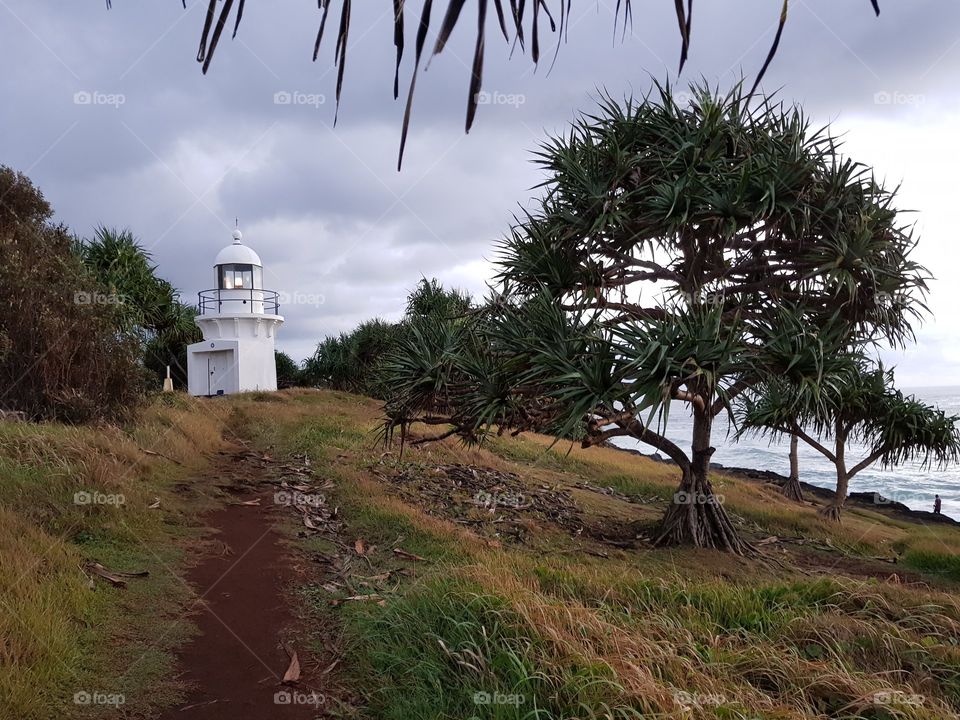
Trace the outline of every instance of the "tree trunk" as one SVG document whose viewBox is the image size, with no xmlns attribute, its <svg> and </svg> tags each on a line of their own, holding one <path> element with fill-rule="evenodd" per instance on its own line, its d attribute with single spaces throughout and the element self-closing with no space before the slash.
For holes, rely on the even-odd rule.
<svg viewBox="0 0 960 720">
<path fill-rule="evenodd" d="M 790 462 L 790 473 L 788 478 L 781 490 L 783 495 L 792 500 L 800 502 L 804 500 L 799 480 L 798 442 L 800 441 L 796 434 L 792 434 L 791 437 L 789 458 Z"/>
<path fill-rule="evenodd" d="M 712 419 L 708 411 L 695 407 L 692 452 L 692 463 L 681 467 L 683 474 L 680 485 L 662 521 L 654 541 L 654 545 L 692 545 L 696 547 L 720 549 L 742 555 L 753 549 L 749 544 L 740 539 L 723 507 L 724 498 L 714 494 L 709 478 L 710 459 L 715 449 L 710 446 Z"/>
<path fill-rule="evenodd" d="M 837 484 L 833 500 L 818 511 L 822 516 L 840 523 L 840 517 L 848 492 L 849 474 L 847 473 L 844 454 L 846 438 L 842 431 L 838 428 L 836 435 L 835 464 L 837 475 Z"/>
</svg>

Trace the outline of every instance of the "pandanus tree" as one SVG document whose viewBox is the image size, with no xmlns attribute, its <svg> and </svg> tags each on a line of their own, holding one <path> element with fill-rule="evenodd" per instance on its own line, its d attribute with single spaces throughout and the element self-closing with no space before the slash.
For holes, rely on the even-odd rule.
<svg viewBox="0 0 960 720">
<path fill-rule="evenodd" d="M 510 289 L 483 323 L 479 351 L 460 352 L 454 338 L 440 334 L 448 346 L 431 359 L 411 359 L 395 384 L 397 399 L 388 406 L 389 426 L 406 428 L 420 416 L 438 424 L 444 417 L 430 408 L 439 397 L 453 412 L 446 415 L 463 436 L 476 437 L 479 428 L 549 429 L 570 435 L 577 427 L 585 447 L 628 436 L 652 446 L 672 458 L 682 472 L 679 487 L 654 538 L 658 544 L 686 543 L 743 553 L 746 549 L 713 491 L 710 479 L 713 423 L 743 392 L 771 377 L 789 374 L 799 383 L 818 385 L 831 371 L 837 337 L 882 338 L 896 345 L 909 337 L 913 293 L 923 288 L 924 272 L 907 258 L 914 242 L 898 224 L 891 193 L 876 184 L 867 169 L 842 157 L 827 130 L 812 131 L 801 111 L 765 100 L 753 104 L 740 86 L 724 95 L 694 85 L 689 103 L 676 102 L 668 87 L 659 87 L 640 102 L 604 100 L 595 114 L 583 116 L 566 135 L 547 141 L 536 157 L 547 176 L 540 205 L 523 215 L 501 246 L 501 278 Z M 689 452 L 669 440 L 663 431 L 673 401 L 687 405 L 693 420 Z"/>
<path fill-rule="evenodd" d="M 825 457 L 836 469 L 836 485 L 834 499 L 819 511 L 828 518 L 839 521 L 851 478 L 878 461 L 886 468 L 910 461 L 919 461 L 922 465 L 942 467 L 960 458 L 960 431 L 956 425 L 960 417 L 951 416 L 896 389 L 892 370 L 872 366 L 863 360 L 851 358 L 836 381 L 818 386 L 796 384 L 782 378 L 773 379 L 743 399 L 740 433 L 751 432 L 775 437 L 788 434 L 801 439 Z M 851 442 L 867 448 L 863 456 L 852 461 L 846 454 Z"/>
<path fill-rule="evenodd" d="M 165 376 L 167 366 L 172 368 L 174 380 L 180 385 L 186 385 L 186 346 L 203 338 L 194 321 L 196 310 L 182 303 L 174 286 L 159 276 L 150 254 L 130 231 L 98 227 L 93 238 L 75 241 L 74 252 L 104 290 L 118 330 L 138 338 L 143 349 L 144 364 L 160 378 Z"/>
</svg>

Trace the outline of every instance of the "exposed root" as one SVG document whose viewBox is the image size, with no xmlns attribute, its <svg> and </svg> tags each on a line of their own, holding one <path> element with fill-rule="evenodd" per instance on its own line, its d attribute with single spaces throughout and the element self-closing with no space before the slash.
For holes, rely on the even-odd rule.
<svg viewBox="0 0 960 720">
<path fill-rule="evenodd" d="M 839 505 L 832 503 L 819 509 L 817 513 L 827 519 L 840 523 L 841 519 L 842 505 Z"/>
<path fill-rule="evenodd" d="M 786 482 L 781 489 L 782 494 L 789 499 L 799 502 L 804 502 L 803 492 L 798 478 L 792 475 Z"/>
<path fill-rule="evenodd" d="M 715 496 L 710 490 L 706 492 L 692 493 L 678 492 L 669 508 L 653 541 L 654 546 L 690 545 L 697 547 L 717 549 L 743 556 L 756 551 L 749 543 L 740 538 L 729 517 L 722 506 L 722 498 Z"/>
</svg>

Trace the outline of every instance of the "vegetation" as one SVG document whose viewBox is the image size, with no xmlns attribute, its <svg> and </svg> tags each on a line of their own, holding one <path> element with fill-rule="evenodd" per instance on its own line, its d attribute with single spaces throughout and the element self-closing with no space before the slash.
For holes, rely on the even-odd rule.
<svg viewBox="0 0 960 720">
<path fill-rule="evenodd" d="M 556 53 L 559 52 L 561 38 L 566 39 L 570 29 L 569 18 L 574 0 L 538 0 L 530 3 L 530 13 L 526 15 L 527 2 L 511 0 L 506 14 L 503 0 L 493 0 L 499 28 L 505 42 L 512 49 L 518 45 L 523 53 L 529 45 L 532 60 L 536 65 L 540 59 L 540 29 L 546 21 L 557 39 Z M 233 38 L 237 35 L 243 15 L 245 0 L 225 0 L 218 14 L 216 0 L 209 0 L 197 57 L 204 74 L 208 71 L 221 37 L 234 9 Z M 485 52 L 488 0 L 477 0 L 477 31 L 469 85 L 466 116 L 466 132 L 470 130 L 475 116 L 482 86 L 482 76 Z M 397 169 L 401 164 L 409 124 L 416 81 L 432 18 L 433 0 L 424 0 L 421 11 L 414 15 L 416 25 L 415 58 L 406 103 Z M 338 109 L 344 80 L 353 6 L 351 0 L 341 0 L 337 34 L 334 52 L 334 64 L 338 66 L 336 97 Z M 394 31 L 393 36 L 396 58 L 393 87 L 394 100 L 399 96 L 399 76 L 406 35 L 405 10 L 411 9 L 411 2 L 393 0 Z M 675 8 L 680 40 L 680 71 L 682 71 L 691 47 L 692 32 L 693 0 L 676 0 Z M 460 19 L 466 0 L 449 0 L 431 52 L 435 56 L 442 51 Z M 780 9 L 778 27 L 765 61 L 754 82 L 754 90 L 758 86 L 776 53 L 787 21 L 789 0 L 784 0 Z M 318 7 L 322 12 L 313 51 L 313 61 L 317 60 L 327 22 L 334 0 L 319 0 Z M 633 23 L 633 0 L 624 0 L 616 5 L 614 29 L 622 19 L 625 33 L 627 25 Z M 874 11 L 879 16 L 879 0 L 870 0 Z"/>
<path fill-rule="evenodd" d="M 543 198 L 502 243 L 501 276 L 505 288 L 471 324 L 423 326 L 391 365 L 387 434 L 415 423 L 448 424 L 467 441 L 478 441 L 489 431 L 541 429 L 562 436 L 578 436 L 587 447 L 624 435 L 654 446 L 684 471 L 656 542 L 747 551 L 712 489 L 709 473 L 713 421 L 748 389 L 785 376 L 814 395 L 834 384 L 851 337 L 861 344 L 882 340 L 899 346 L 911 337 L 911 321 L 921 314 L 926 271 L 908 258 L 915 241 L 898 223 L 893 192 L 879 186 L 867 168 L 843 157 L 827 130 L 812 131 L 801 111 L 766 101 L 754 105 L 739 86 L 724 96 L 694 85 L 690 103 L 677 103 L 668 86 L 637 102 L 604 101 L 596 113 L 584 116 L 567 134 L 546 142 L 537 157 L 547 176 Z M 663 435 L 671 400 L 688 404 L 694 420 L 689 454 Z"/>
<path fill-rule="evenodd" d="M 378 403 L 339 392 L 283 394 L 269 409 L 271 423 L 257 422 L 263 406 L 243 401 L 253 444 L 284 457 L 311 456 L 318 477 L 334 479 L 329 502 L 340 508 L 348 548 L 360 537 L 370 548 L 340 591 L 326 589 L 326 575 L 303 588 L 304 601 L 314 612 L 317 650 L 338 642 L 343 652 L 336 682 L 359 693 L 360 717 L 593 718 L 673 717 L 708 718 L 956 718 L 960 712 L 960 686 L 955 682 L 960 609 L 952 579 L 956 564 L 942 561 L 960 549 L 960 532 L 954 527 L 926 527 L 851 508 L 843 526 L 825 522 L 815 509 L 791 503 L 773 487 L 722 475 L 717 479 L 733 522 L 752 544 L 775 535 L 803 535 L 806 544 L 773 544 L 778 562 L 737 559 L 690 548 L 653 552 L 632 533 L 609 536 L 619 524 L 651 538 L 681 471 L 609 448 L 572 449 L 564 465 L 543 458 L 555 454 L 553 438 L 532 434 L 469 448 L 449 440 L 409 448 L 402 463 L 370 446 L 368 432 L 377 425 Z M 425 484 L 436 466 L 447 463 L 516 474 L 528 501 L 548 488 L 570 494 L 582 514 L 582 533 L 532 509 L 461 514 L 449 507 L 459 490 L 451 483 Z M 894 553 L 925 575 L 871 559 Z M 522 541 L 504 530 L 514 520 L 532 528 Z M 413 564 L 396 559 L 395 546 L 424 558 Z M 614 484 L 634 499 L 629 502 L 598 490 Z M 346 602 L 344 597 L 370 593 L 384 602 Z"/>
<path fill-rule="evenodd" d="M 275 351 L 277 386 L 281 389 L 297 386 L 304 384 L 304 380 L 302 371 L 299 365 L 286 353 L 279 351 Z"/>
<path fill-rule="evenodd" d="M 0 257 L 0 383 L 0 408 L 23 412 L 30 418 L 78 422 L 127 419 L 139 404 L 145 385 L 137 339 L 128 333 L 117 332 L 116 320 L 120 299 L 98 283 L 72 251 L 72 240 L 66 228 L 51 222 L 53 210 L 27 177 L 0 165 Z"/>
<path fill-rule="evenodd" d="M 54 419 L 73 423 L 96 422 L 128 422 L 142 405 L 149 390 L 158 389 L 169 364 L 176 384 L 186 386 L 186 345 L 201 338 L 194 321 L 195 309 L 181 303 L 175 287 L 157 275 L 157 268 L 131 232 L 98 227 L 92 240 L 73 238 L 66 227 L 51 223 L 52 209 L 27 177 L 0 165 L 0 193 L 4 198 L 0 212 L 0 248 L 4 261 L 0 270 L 0 375 L 5 389 L 0 397 L 0 409 L 21 412 L 31 419 Z"/>
<path fill-rule="evenodd" d="M 98 691 L 126 696 L 133 708 L 104 706 L 127 717 L 158 717 L 159 709 L 179 697 L 173 653 L 191 632 L 182 614 L 190 593 L 181 580 L 186 545 L 199 542 L 198 515 L 220 495 L 212 482 L 195 477 L 207 462 L 206 456 L 221 447 L 224 419 L 217 408 L 178 395 L 161 397 L 126 429 L 67 426 L 55 423 L 0 422 L 0 606 L 0 717 L 21 720 L 77 717 L 85 708 L 74 703 L 74 694 Z M 125 588 L 114 587 L 87 569 L 92 561 L 118 572 L 150 571 L 149 577 L 131 579 Z"/>
<path fill-rule="evenodd" d="M 302 664 L 337 651 L 323 690 L 344 716 L 363 717 L 592 718 L 676 717 L 733 719 L 851 717 L 923 719 L 960 717 L 960 693 L 955 670 L 960 658 L 960 605 L 956 593 L 960 528 L 917 524 L 852 507 L 843 526 L 825 521 L 815 509 L 794 504 L 770 486 L 724 475 L 714 479 L 738 532 L 778 558 L 747 560 L 691 548 L 647 552 L 680 473 L 678 468 L 605 447 L 556 451 L 554 438 L 531 433 L 470 448 L 449 440 L 410 448 L 402 461 L 375 448 L 370 435 L 381 423 L 379 402 L 343 392 L 299 390 L 233 396 L 213 405 L 179 395 L 162 396 L 127 430 L 0 422 L 0 470 L 8 480 L 0 489 L 0 598 L 3 604 L 0 715 L 21 718 L 84 717 L 85 708 L 72 703 L 73 694 L 97 687 L 126 695 L 125 717 L 156 717 L 180 696 L 171 654 L 191 633 L 182 613 L 190 594 L 173 573 L 181 573 L 184 549 L 198 543 L 197 513 L 235 498 L 219 473 L 204 479 L 203 456 L 221 449 L 225 436 L 285 465 L 307 458 L 342 526 L 333 536 L 304 538 L 301 513 L 289 507 L 289 539 L 297 561 L 301 619 L 314 647 L 300 647 Z M 509 477 L 528 502 L 462 514 L 456 499 L 475 493 L 435 474 L 438 467 L 462 467 L 467 477 Z M 119 590 L 94 577 L 95 592 L 81 569 L 92 560 L 117 570 L 151 570 Z M 75 503 L 75 493 L 125 496 L 122 504 Z M 332 558 L 335 575 L 327 575 L 320 557 Z M 364 541 L 363 562 L 357 555 L 356 540 Z M 368 593 L 383 603 L 355 601 Z M 778 541 L 800 534 L 805 543 Z M 480 484 L 491 494 L 504 486 Z"/>
<path fill-rule="evenodd" d="M 878 461 L 888 468 L 909 460 L 942 467 L 960 458 L 960 416 L 948 417 L 941 411 L 904 394 L 893 387 L 893 370 L 855 365 L 839 381 L 822 387 L 796 386 L 783 379 L 768 383 L 753 397 L 747 399 L 742 419 L 742 430 L 774 434 L 788 434 L 800 438 L 827 458 L 836 467 L 837 481 L 834 500 L 822 510 L 831 519 L 838 520 L 846 498 L 850 480 L 858 473 Z M 856 440 L 869 448 L 868 455 L 851 465 L 846 456 L 847 443 Z"/>
<path fill-rule="evenodd" d="M 385 398 L 389 395 L 388 378 L 385 374 L 388 358 L 407 346 L 406 339 L 416 336 L 419 327 L 425 323 L 438 322 L 460 323 L 471 308 L 470 297 L 457 289 L 447 290 L 435 279 L 428 280 L 423 278 L 408 296 L 404 317 L 398 324 L 376 319 L 362 323 L 352 332 L 328 337 L 320 342 L 314 355 L 306 361 L 302 372 L 309 384 L 322 385 L 333 389 L 354 392 L 377 398 Z"/>
<path fill-rule="evenodd" d="M 135 336 L 143 348 L 144 363 L 161 381 L 166 375 L 166 367 L 170 366 L 175 385 L 185 387 L 187 383 L 186 346 L 200 340 L 202 335 L 194 320 L 196 309 L 180 302 L 178 291 L 167 281 L 157 276 L 151 257 L 129 230 L 120 231 L 99 227 L 92 240 L 82 240 L 75 243 L 75 251 L 89 271 L 108 295 L 117 300 L 113 307 L 118 331 Z"/>
</svg>

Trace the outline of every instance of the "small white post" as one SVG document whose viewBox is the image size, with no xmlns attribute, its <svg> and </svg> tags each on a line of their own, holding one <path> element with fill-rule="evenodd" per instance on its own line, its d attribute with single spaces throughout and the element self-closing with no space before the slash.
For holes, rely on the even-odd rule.
<svg viewBox="0 0 960 720">
<path fill-rule="evenodd" d="M 163 383 L 163 392 L 173 392 L 174 390 L 173 383 L 170 372 L 170 367 L 168 364 L 166 367 L 166 377 Z"/>
</svg>

